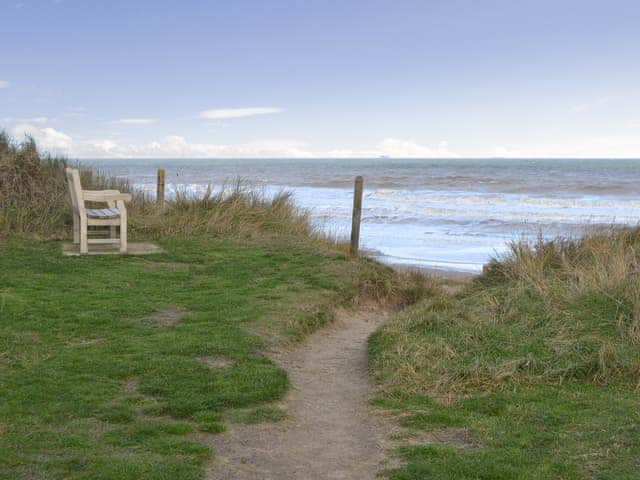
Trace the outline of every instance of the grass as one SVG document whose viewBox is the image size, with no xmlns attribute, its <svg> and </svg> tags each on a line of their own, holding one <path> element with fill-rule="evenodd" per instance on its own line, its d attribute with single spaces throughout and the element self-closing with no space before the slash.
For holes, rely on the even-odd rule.
<svg viewBox="0 0 640 480">
<path fill-rule="evenodd" d="M 281 421 L 287 414 L 273 405 L 289 389 L 287 375 L 264 354 L 282 343 L 294 342 L 333 319 L 336 307 L 365 300 L 401 304 L 413 302 L 423 294 L 420 277 L 402 276 L 369 260 L 349 258 L 344 248 L 323 238 L 310 227 L 306 213 L 295 206 L 285 192 L 270 199 L 238 183 L 194 198 L 180 193 L 160 209 L 136 190 L 129 208 L 132 239 L 155 239 L 168 253 L 146 257 L 111 256 L 63 257 L 57 240 L 68 238 L 71 231 L 71 211 L 64 172 L 67 160 L 41 154 L 32 140 L 19 145 L 0 133 L 0 293 L 0 479 L 131 479 L 146 478 L 180 480 L 203 478 L 204 464 L 213 454 L 198 438 L 223 432 L 227 422 L 250 423 Z M 82 172 L 82 185 L 89 189 L 115 188 L 130 192 L 127 180 L 108 178 L 87 170 Z"/>
<path fill-rule="evenodd" d="M 287 416 L 285 411 L 277 407 L 264 406 L 247 410 L 245 409 L 232 410 L 225 416 L 231 421 L 235 423 L 252 424 L 268 422 L 278 422 L 284 420 Z"/>
<path fill-rule="evenodd" d="M 0 478 L 73 478 L 118 479 L 151 478 L 191 479 L 202 478 L 202 464 L 213 454 L 193 437 L 192 432 L 221 433 L 227 420 L 249 423 L 281 420 L 283 412 L 269 405 L 284 395 L 288 387 L 287 374 L 262 354 L 278 342 L 290 342 L 324 321 L 333 306 L 361 297 L 365 277 L 370 280 L 373 264 L 351 260 L 340 252 L 316 249 L 316 245 L 284 239 L 218 239 L 198 237 L 166 239 L 160 242 L 167 253 L 146 257 L 62 257 L 59 243 L 8 239 L 0 247 Z M 154 312 L 181 312 L 176 322 L 155 322 Z M 201 357 L 224 358 L 231 362 L 218 368 L 201 361 Z"/>
<path fill-rule="evenodd" d="M 373 336 L 369 344 L 371 368 L 381 392 L 377 402 L 399 414 L 402 425 L 412 431 L 444 429 L 452 433 L 464 431 L 474 439 L 474 446 L 452 443 L 400 447 L 397 453 L 407 462 L 405 466 L 387 471 L 388 479 L 446 478 L 451 479 L 640 479 L 640 402 L 639 293 L 638 262 L 640 230 L 632 228 L 593 231 L 580 240 L 560 239 L 532 244 L 515 243 L 510 254 L 491 263 L 485 273 L 456 295 L 448 295 L 434 281 L 429 297 L 402 313 Z"/>
<path fill-rule="evenodd" d="M 399 276 L 371 261 L 350 258 L 339 245 L 327 241 L 310 228 L 305 212 L 298 210 L 285 192 L 270 199 L 237 183 L 195 198 L 179 194 L 160 209 L 137 191 L 129 208 L 132 238 L 155 239 L 167 253 L 146 257 L 112 256 L 62 257 L 59 241 L 71 233 L 71 210 L 64 173 L 67 160 L 41 154 L 32 140 L 19 145 L 0 133 L 0 291 L 0 479 L 202 479 L 204 464 L 213 454 L 196 434 L 220 434 L 228 422 L 254 423 L 279 421 L 287 414 L 270 404 L 282 398 L 289 386 L 286 373 L 263 354 L 281 343 L 294 342 L 333 318 L 336 306 L 356 303 L 364 298 L 397 303 L 411 302 L 421 294 L 419 279 Z M 85 188 L 130 190 L 127 182 L 83 170 L 81 179 Z"/>
<path fill-rule="evenodd" d="M 483 275 L 453 296 L 439 282 L 401 276 L 370 261 L 349 258 L 340 246 L 327 241 L 310 228 L 305 212 L 296 209 L 285 192 L 270 199 L 246 189 L 241 183 L 198 197 L 176 196 L 161 210 L 136 191 L 130 210 L 133 238 L 156 239 L 168 253 L 150 257 L 61 257 L 57 240 L 69 235 L 71 218 L 63 172 L 67 161 L 40 154 L 32 141 L 17 145 L 0 133 L 0 393 L 0 479 L 76 478 L 89 479 L 202 479 L 204 462 L 213 455 L 195 433 L 219 434 L 228 422 L 279 422 L 287 414 L 273 405 L 288 389 L 287 375 L 262 353 L 281 343 L 296 341 L 333 318 L 335 306 L 367 299 L 411 306 L 372 336 L 369 346 L 371 372 L 381 391 L 376 403 L 397 413 L 401 426 L 417 439 L 420 431 L 447 432 L 448 442 L 401 446 L 396 451 L 406 464 L 384 473 L 390 479 L 633 479 L 640 470 L 640 276 L 640 228 L 592 232 L 581 240 L 559 239 L 535 244 L 515 243 L 510 254 L 491 263 Z M 94 189 L 113 187 L 127 191 L 127 182 L 84 171 L 82 184 Z"/>
</svg>

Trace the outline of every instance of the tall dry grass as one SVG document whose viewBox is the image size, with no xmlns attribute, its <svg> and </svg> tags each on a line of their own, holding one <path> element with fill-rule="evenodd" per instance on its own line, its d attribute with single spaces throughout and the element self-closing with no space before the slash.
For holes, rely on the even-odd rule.
<svg viewBox="0 0 640 480">
<path fill-rule="evenodd" d="M 535 242 L 513 242 L 508 253 L 489 262 L 481 279 L 486 285 L 512 283 L 535 292 L 545 299 L 551 308 L 559 303 L 572 301 L 585 294 L 596 293 L 613 296 L 624 302 L 634 302 L 640 295 L 640 227 L 607 227 L 587 229 L 580 238 L 557 238 L 545 241 L 541 237 Z"/>
<path fill-rule="evenodd" d="M 34 141 L 30 139 L 19 145 L 13 143 L 5 133 L 0 132 L 0 230 L 3 234 L 14 233 L 22 234 L 30 233 L 42 236 L 59 229 L 70 217 L 69 209 L 65 208 L 67 194 L 64 170 L 67 162 L 63 159 L 40 154 Z"/>
<path fill-rule="evenodd" d="M 250 235 L 258 232 L 299 236 L 307 238 L 319 238 L 319 234 L 312 228 L 306 211 L 295 206 L 289 192 L 281 192 L 271 197 L 258 190 L 250 189 L 240 178 L 233 182 L 222 186 L 217 191 L 209 187 L 203 194 L 191 194 L 179 190 L 173 199 L 166 202 L 164 208 L 159 208 L 151 201 L 140 202 L 138 216 L 133 219 L 135 229 L 146 236 L 187 235 L 199 234 L 220 235 L 231 233 L 245 235 Z"/>
</svg>

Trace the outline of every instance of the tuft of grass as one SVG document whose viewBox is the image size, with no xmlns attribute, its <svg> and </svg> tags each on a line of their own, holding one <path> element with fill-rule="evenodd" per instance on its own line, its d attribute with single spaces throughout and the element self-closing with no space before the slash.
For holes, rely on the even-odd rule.
<svg viewBox="0 0 640 480">
<path fill-rule="evenodd" d="M 235 423 L 252 424 L 268 422 L 278 422 L 284 420 L 287 416 L 286 412 L 280 408 L 265 406 L 252 409 L 246 410 L 231 410 L 226 414 L 226 418 L 230 421 Z"/>
<path fill-rule="evenodd" d="M 226 428 L 223 423 L 217 422 L 207 422 L 201 423 L 198 427 L 200 431 L 213 434 L 222 433 L 226 430 Z"/>
<path fill-rule="evenodd" d="M 613 228 L 586 232 L 582 238 L 513 243 L 510 254 L 492 261 L 481 275 L 455 296 L 434 288 L 428 297 L 411 307 L 374 334 L 369 343 L 371 370 L 381 389 L 383 399 L 397 402 L 394 408 L 406 414 L 401 423 L 411 429 L 468 428 L 478 439 L 479 449 L 471 451 L 441 445 L 403 448 L 398 452 L 407 462 L 407 466 L 387 473 L 393 479 L 442 478 L 513 478 L 534 479 L 559 478 L 634 478 L 640 456 L 640 446 L 634 439 L 640 429 L 639 402 L 636 389 L 640 381 L 640 346 L 638 339 L 640 299 L 640 228 Z M 616 444 L 615 452 L 610 447 L 610 441 Z"/>
</svg>

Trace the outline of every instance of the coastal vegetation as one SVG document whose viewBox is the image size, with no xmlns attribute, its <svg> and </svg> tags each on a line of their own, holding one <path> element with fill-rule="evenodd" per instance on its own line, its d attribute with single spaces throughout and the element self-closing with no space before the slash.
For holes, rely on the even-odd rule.
<svg viewBox="0 0 640 480">
<path fill-rule="evenodd" d="M 297 209 L 285 193 L 269 199 L 238 184 L 197 198 L 179 195 L 161 209 L 135 190 L 130 211 L 132 239 L 153 239 L 166 253 L 147 256 L 61 256 L 59 240 L 71 236 L 71 213 L 63 171 L 66 160 L 41 154 L 32 140 L 18 145 L 1 135 L 0 146 L 0 406 L 0 478 L 202 479 L 204 460 L 214 455 L 198 436 L 220 433 L 228 422 L 250 423 L 279 420 L 287 413 L 270 404 L 283 396 L 288 387 L 287 373 L 268 358 L 272 349 L 295 342 L 332 319 L 337 308 L 370 301 L 400 305 L 414 301 L 422 293 L 416 277 L 402 276 L 372 261 L 350 257 L 342 246 L 326 240 L 309 226 L 304 212 Z M 131 191 L 126 182 L 83 171 L 83 183 L 97 189 L 109 186 Z"/>
<path fill-rule="evenodd" d="M 215 455 L 200 439 L 223 432 L 230 423 L 278 422 L 288 415 L 275 404 L 290 387 L 286 372 L 269 359 L 269 352 L 298 341 L 333 319 L 337 308 L 373 301 L 399 309 L 369 340 L 369 368 L 377 389 L 374 404 L 395 414 L 401 428 L 395 436 L 402 465 L 382 472 L 389 479 L 635 479 L 640 468 L 640 276 L 640 229 L 622 228 L 592 231 L 578 239 L 513 243 L 510 253 L 491 262 L 480 277 L 456 286 L 441 279 L 398 273 L 375 262 L 349 256 L 345 246 L 327 239 L 309 225 L 307 213 L 295 206 L 286 192 L 269 198 L 238 182 L 197 197 L 179 193 L 161 208 L 126 182 L 83 169 L 83 184 L 93 189 L 114 188 L 133 193 L 130 220 L 132 240 L 153 239 L 165 252 L 157 255 L 63 257 L 59 242 L 71 235 L 71 214 L 63 169 L 69 161 L 40 153 L 32 140 L 19 144 L 0 133 L 0 479 L 43 478 L 124 479 L 146 478 L 197 479 L 203 476 L 205 461 Z"/>
<path fill-rule="evenodd" d="M 435 281 L 425 299 L 393 319 L 372 337 L 369 345 L 371 368 L 381 391 L 376 403 L 401 414 L 400 423 L 418 438 L 430 432 L 450 440 L 419 445 L 408 440 L 397 452 L 408 464 L 386 473 L 393 479 L 451 478 L 514 479 L 636 479 L 640 466 L 640 399 L 637 394 L 640 377 L 640 229 L 631 227 L 588 232 L 583 238 L 513 243 L 510 253 L 489 263 L 484 273 L 456 293 L 448 293 Z"/>
</svg>

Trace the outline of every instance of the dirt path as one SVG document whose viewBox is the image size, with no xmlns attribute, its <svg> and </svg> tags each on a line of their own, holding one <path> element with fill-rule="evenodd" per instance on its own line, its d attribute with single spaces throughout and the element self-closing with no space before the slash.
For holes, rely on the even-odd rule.
<svg viewBox="0 0 640 480">
<path fill-rule="evenodd" d="M 217 457 L 206 473 L 208 479 L 260 480 L 317 479 L 365 480 L 374 478 L 383 458 L 383 439 L 389 428 L 384 420 L 373 412 L 367 402 L 370 394 L 366 368 L 366 339 L 386 317 L 385 313 L 378 310 L 364 310 L 356 313 L 342 312 L 334 324 L 315 333 L 294 350 L 276 356 L 275 361 L 288 371 L 292 387 L 282 403 L 290 418 L 280 423 L 251 425 L 231 425 L 227 433 L 209 438 L 209 442 L 217 452 Z"/>
</svg>

